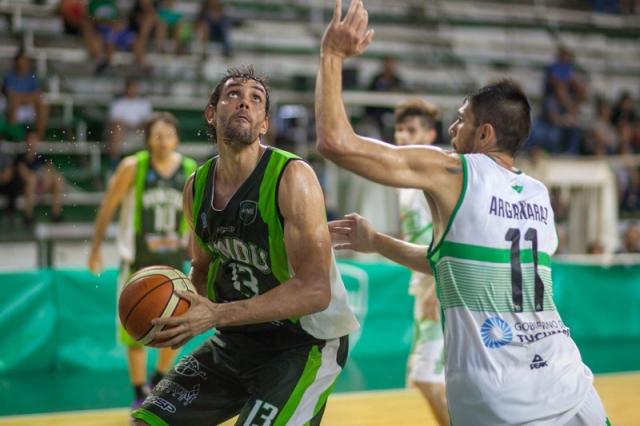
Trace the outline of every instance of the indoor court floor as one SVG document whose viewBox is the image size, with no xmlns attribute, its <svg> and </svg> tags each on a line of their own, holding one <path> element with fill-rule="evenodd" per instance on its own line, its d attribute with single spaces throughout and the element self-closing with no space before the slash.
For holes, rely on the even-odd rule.
<svg viewBox="0 0 640 426">
<path fill-rule="evenodd" d="M 329 426 L 436 426 L 436 421 L 416 390 L 401 389 L 397 390 L 345 393 L 337 393 L 330 398 L 322 425 Z M 613 426 L 640 426 L 640 416 L 637 411 L 640 406 L 640 372 L 620 374 L 605 374 L 596 376 L 596 387 L 602 399 Z M 101 426 L 128 426 L 127 409 L 110 409 L 105 410 L 6 417 L 0 418 L 0 426 L 24 426 L 28 425 L 47 426 L 78 426 L 82 425 Z M 225 426 L 232 425 L 234 421 L 228 421 Z"/>
</svg>

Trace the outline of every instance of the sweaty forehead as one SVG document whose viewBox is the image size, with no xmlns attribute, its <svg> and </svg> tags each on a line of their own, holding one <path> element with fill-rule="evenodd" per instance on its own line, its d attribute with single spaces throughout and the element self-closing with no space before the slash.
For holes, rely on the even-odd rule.
<svg viewBox="0 0 640 426">
<path fill-rule="evenodd" d="M 263 85 L 257 81 L 249 78 L 229 78 L 224 84 L 224 89 L 226 90 L 232 88 L 238 88 L 243 87 L 249 89 L 253 89 L 258 90 L 264 93 L 265 91 Z"/>
</svg>

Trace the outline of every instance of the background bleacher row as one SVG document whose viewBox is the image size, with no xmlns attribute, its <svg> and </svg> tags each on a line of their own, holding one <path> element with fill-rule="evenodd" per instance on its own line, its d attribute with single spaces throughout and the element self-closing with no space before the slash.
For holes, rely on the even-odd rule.
<svg viewBox="0 0 640 426">
<path fill-rule="evenodd" d="M 274 111 L 288 111 L 283 115 L 274 114 L 274 134 L 288 126 L 295 128 L 292 148 L 305 157 L 314 157 L 313 90 L 320 36 L 331 14 L 333 0 L 227 0 L 227 12 L 234 24 L 230 35 L 235 54 L 230 58 L 223 57 L 218 44 L 200 45 L 194 41 L 182 55 L 148 53 L 149 70 L 136 69 L 131 52 L 116 52 L 111 69 L 95 76 L 93 63 L 80 37 L 64 34 L 54 0 L 0 0 L 0 57 L 0 71 L 9 70 L 17 48 L 22 45 L 32 59 L 52 109 L 47 137 L 41 151 L 52 157 L 65 176 L 67 184 L 65 221 L 92 222 L 108 171 L 104 154 L 105 124 L 108 106 L 122 92 L 124 77 L 134 75 L 140 80 L 142 93 L 149 98 L 155 110 L 169 110 L 179 117 L 183 151 L 201 160 L 215 152 L 207 139 L 201 111 L 212 88 L 226 68 L 248 63 L 267 76 L 273 89 Z M 508 75 L 518 79 L 534 103 L 534 115 L 540 108 L 544 71 L 561 43 L 575 52 L 577 65 L 588 79 L 591 94 L 600 94 L 613 101 L 625 90 L 638 98 L 640 83 L 640 15 L 607 15 L 591 11 L 586 1 L 471 1 L 367 0 L 370 20 L 376 31 L 375 40 L 363 57 L 348 61 L 346 66 L 355 76 L 344 97 L 356 124 L 365 106 L 390 106 L 410 96 L 422 97 L 443 107 L 443 126 L 446 130 L 465 94 L 496 77 Z M 571 227 L 572 251 L 582 251 L 590 238 L 600 238 L 611 252 L 619 246 L 618 224 L 617 206 L 600 206 L 603 194 L 615 193 L 615 181 L 606 176 L 586 190 L 583 176 L 593 170 L 593 163 L 570 162 L 561 169 L 575 169 L 573 181 L 553 179 L 553 171 L 561 168 L 550 159 L 545 170 L 548 183 L 577 196 Z M 397 216 L 388 190 L 359 182 L 318 160 L 317 167 L 328 195 L 328 203 L 337 215 L 352 210 L 374 213 L 373 223 L 385 230 L 396 230 Z M 381 58 L 395 57 L 407 90 L 402 93 L 373 93 L 365 90 L 370 79 L 379 71 Z M 176 7 L 188 17 L 195 17 L 199 7 L 197 0 L 177 0 Z M 589 102 L 582 117 L 585 125 L 592 119 L 594 112 Z M 14 228 L 8 224 L 4 239 L 15 239 Z M 21 150 L 17 143 L 7 149 L 13 153 Z M 585 196 L 585 191 L 595 191 L 593 196 Z M 380 202 L 390 207 L 380 210 Z M 125 8 L 131 2 L 119 1 Z"/>
</svg>

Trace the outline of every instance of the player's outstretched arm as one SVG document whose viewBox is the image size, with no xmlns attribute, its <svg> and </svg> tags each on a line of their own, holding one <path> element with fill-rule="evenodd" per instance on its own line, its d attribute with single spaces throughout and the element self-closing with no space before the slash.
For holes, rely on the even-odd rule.
<svg viewBox="0 0 640 426">
<path fill-rule="evenodd" d="M 367 28 L 368 22 L 367 12 L 360 0 L 353 0 L 345 17 L 341 16 L 341 1 L 337 0 L 333 17 L 322 39 L 320 65 L 317 77 L 315 97 L 315 112 L 317 131 L 317 148 L 322 155 L 344 168 L 369 179 L 388 186 L 419 188 L 431 194 L 441 191 L 444 186 L 451 186 L 451 170 L 460 169 L 460 160 L 458 156 L 449 154 L 441 150 L 425 146 L 415 146 L 397 147 L 355 134 L 350 124 L 342 98 L 342 63 L 345 58 L 362 53 L 371 41 L 373 36 L 373 30 Z M 453 179 L 458 182 L 461 189 L 462 176 L 457 175 Z"/>
<path fill-rule="evenodd" d="M 428 247 L 407 242 L 377 231 L 373 228 L 367 219 L 355 213 L 351 213 L 340 219 L 332 221 L 328 224 L 334 248 L 339 249 L 349 249 L 360 252 L 377 252 L 388 259 L 405 266 L 413 270 L 427 274 L 433 274 L 426 257 Z"/>
<path fill-rule="evenodd" d="M 92 272 L 97 273 L 102 270 L 103 264 L 100 249 L 108 226 L 111 222 L 116 210 L 132 186 L 135 178 L 137 167 L 137 160 L 135 156 L 130 156 L 123 159 L 118 166 L 110 181 L 104 198 L 98 211 L 95 226 L 88 262 L 88 267 Z"/>
</svg>

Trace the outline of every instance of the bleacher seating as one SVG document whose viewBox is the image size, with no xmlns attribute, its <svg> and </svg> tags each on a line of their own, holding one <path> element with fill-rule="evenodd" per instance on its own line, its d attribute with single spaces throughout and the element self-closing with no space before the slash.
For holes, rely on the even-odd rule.
<svg viewBox="0 0 640 426">
<path fill-rule="evenodd" d="M 623 90 L 637 91 L 640 72 L 640 19 L 636 16 L 604 15 L 585 9 L 582 1 L 479 1 L 367 0 L 367 6 L 376 34 L 375 41 L 365 55 L 349 62 L 348 66 L 357 69 L 359 89 L 345 92 L 345 102 L 351 106 L 391 106 L 410 95 L 424 97 L 442 106 L 445 124 L 450 121 L 464 94 L 498 76 L 511 75 L 519 80 L 538 108 L 540 99 L 544 67 L 550 63 L 559 44 L 567 45 L 576 53 L 577 64 L 588 76 L 592 92 L 614 98 Z M 272 98 L 276 106 L 291 104 L 311 106 L 313 102 L 313 81 L 317 68 L 319 41 L 334 4 L 325 0 L 235 0 L 227 3 L 229 14 L 236 26 L 230 34 L 235 53 L 232 59 L 222 57 L 217 46 L 209 46 L 211 54 L 202 59 L 202 46 L 195 44 L 182 56 L 149 53 L 150 72 L 140 73 L 143 93 L 147 93 L 154 109 L 169 109 L 181 118 L 183 149 L 200 156 L 212 151 L 206 142 L 202 112 L 206 98 L 217 79 L 229 66 L 250 63 L 267 76 L 274 89 Z M 36 4 L 29 0 L 0 0 L 0 44 L 0 73 L 8 69 L 18 46 L 23 45 L 34 59 L 38 73 L 45 80 L 48 101 L 53 106 L 50 139 L 57 140 L 43 149 L 55 155 L 85 156 L 92 177 L 103 173 L 101 162 L 103 148 L 97 140 L 102 138 L 101 130 L 108 105 L 121 90 L 124 76 L 134 71 L 132 54 L 119 52 L 114 56 L 113 69 L 101 76 L 93 75 L 94 66 L 80 38 L 63 34 L 61 22 L 55 14 L 55 0 L 42 1 Z M 379 69 L 381 57 L 397 57 L 400 73 L 410 93 L 372 93 L 361 90 Z M 178 0 L 177 7 L 188 16 L 196 16 L 199 2 L 195 0 Z M 301 80 L 309 83 L 294 90 L 292 82 Z M 67 170 L 74 182 L 80 177 Z"/>
</svg>

